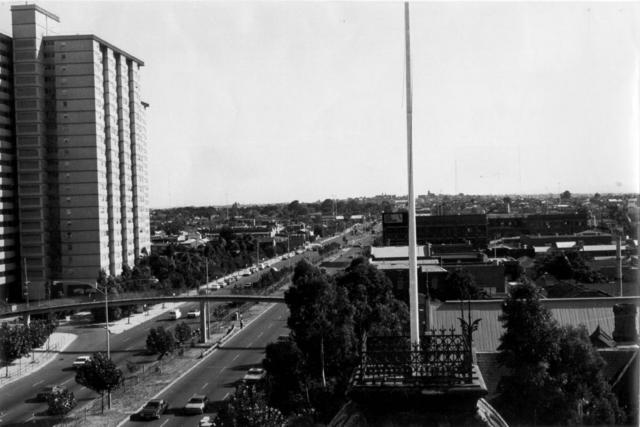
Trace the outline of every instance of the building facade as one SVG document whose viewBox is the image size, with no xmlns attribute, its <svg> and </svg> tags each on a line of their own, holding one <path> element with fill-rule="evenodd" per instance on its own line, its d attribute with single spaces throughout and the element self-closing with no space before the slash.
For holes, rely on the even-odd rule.
<svg viewBox="0 0 640 427">
<path fill-rule="evenodd" d="M 16 167 L 18 195 L 19 252 L 22 292 L 28 291 L 33 299 L 42 298 L 52 280 L 94 282 L 100 269 L 112 275 L 118 275 L 125 264 L 132 266 L 138 256 L 150 250 L 145 113 L 146 106 L 140 98 L 140 70 L 144 62 L 94 35 L 57 35 L 59 17 L 35 5 L 13 5 L 12 13 L 13 80 L 14 84 Z"/>
<path fill-rule="evenodd" d="M 20 298 L 20 289 L 13 289 L 10 295 L 10 285 L 19 282 L 19 268 L 17 252 L 17 206 L 15 189 L 16 185 L 15 172 L 15 139 L 14 135 L 15 121 L 13 92 L 13 46 L 12 39 L 5 35 L 0 35 L 0 299 L 4 301 Z"/>
</svg>

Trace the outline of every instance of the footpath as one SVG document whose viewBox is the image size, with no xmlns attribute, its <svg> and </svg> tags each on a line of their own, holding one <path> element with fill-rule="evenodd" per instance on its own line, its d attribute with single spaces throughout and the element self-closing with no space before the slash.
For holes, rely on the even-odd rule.
<svg viewBox="0 0 640 427">
<path fill-rule="evenodd" d="M 0 389 L 13 382 L 16 381 L 41 369 L 56 358 L 59 353 L 63 351 L 72 344 L 77 337 L 75 334 L 64 332 L 54 332 L 43 346 L 37 349 L 32 353 L 16 360 L 7 367 L 2 367 L 0 371 Z M 183 303 L 168 303 L 163 306 L 160 304 L 150 308 L 147 312 L 134 314 L 127 318 L 123 318 L 114 322 L 109 322 L 109 329 L 112 334 L 118 334 L 132 328 L 169 311 Z M 73 324 L 73 320 L 63 321 L 59 325 Z M 82 316 L 82 314 L 77 314 L 74 316 Z"/>
</svg>

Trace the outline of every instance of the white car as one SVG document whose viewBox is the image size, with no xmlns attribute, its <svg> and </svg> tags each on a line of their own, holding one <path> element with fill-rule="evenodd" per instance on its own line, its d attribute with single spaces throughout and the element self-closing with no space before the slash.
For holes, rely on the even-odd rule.
<svg viewBox="0 0 640 427">
<path fill-rule="evenodd" d="M 169 312 L 169 317 L 171 320 L 175 320 L 179 319 L 182 315 L 182 314 L 180 309 L 176 309 Z"/>
<path fill-rule="evenodd" d="M 85 365 L 85 364 L 91 360 L 91 356 L 87 355 L 81 355 L 83 356 L 78 356 L 74 362 L 73 362 L 72 366 L 77 369 L 78 368 Z"/>
<path fill-rule="evenodd" d="M 207 396 L 203 395 L 193 395 L 183 408 L 183 413 L 188 415 L 189 414 L 202 414 L 205 412 L 208 402 Z"/>
<path fill-rule="evenodd" d="M 250 368 L 246 375 L 244 376 L 243 381 L 247 383 L 256 383 L 260 381 L 265 378 L 266 374 L 265 370 L 261 368 Z"/>
<path fill-rule="evenodd" d="M 187 314 L 187 318 L 195 318 L 200 317 L 201 313 L 201 311 L 197 309 L 192 309 L 194 310 L 190 310 Z"/>
</svg>

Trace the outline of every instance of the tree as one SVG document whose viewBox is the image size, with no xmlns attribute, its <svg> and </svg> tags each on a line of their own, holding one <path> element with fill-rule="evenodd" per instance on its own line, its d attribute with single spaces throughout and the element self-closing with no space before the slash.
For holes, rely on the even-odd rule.
<svg viewBox="0 0 640 427">
<path fill-rule="evenodd" d="M 103 353 L 95 353 L 87 363 L 79 367 L 75 379 L 77 383 L 101 394 L 102 406 L 102 412 L 104 412 L 104 396 L 105 390 L 108 394 L 108 407 L 110 410 L 111 404 L 110 396 L 112 391 L 122 385 L 124 379 L 123 372 L 118 368 L 116 364 Z"/>
<path fill-rule="evenodd" d="M 146 342 L 147 350 L 151 353 L 159 353 L 159 359 L 161 359 L 167 354 L 171 353 L 175 348 L 175 340 L 173 336 L 161 326 L 157 328 L 151 328 L 147 337 Z"/>
<path fill-rule="evenodd" d="M 434 296 L 441 301 L 455 300 L 481 299 L 486 297 L 486 293 L 476 286 L 474 277 L 462 268 L 456 268 L 456 269 L 449 271 L 443 282 L 443 285 L 432 292 Z"/>
<path fill-rule="evenodd" d="M 322 384 L 326 386 L 326 375 L 343 377 L 349 375 L 356 361 L 356 344 L 353 329 L 353 311 L 344 288 L 336 286 L 317 268 L 302 259 L 295 267 L 292 285 L 285 293 L 285 301 L 290 311 L 288 325 L 297 344 L 305 357 L 309 371 L 315 377 L 320 377 Z"/>
<path fill-rule="evenodd" d="M 570 191 L 566 190 L 560 194 L 560 199 L 563 200 L 567 201 L 571 199 L 572 195 Z"/>
<path fill-rule="evenodd" d="M 263 392 L 254 387 L 241 384 L 236 390 L 233 396 L 221 408 L 215 421 L 215 427 L 279 427 L 285 425 L 285 419 L 280 411 L 267 405 L 265 397 Z"/>
<path fill-rule="evenodd" d="M 289 414 L 300 410 L 309 404 L 306 398 L 308 388 L 303 354 L 292 339 L 269 344 L 266 348 L 263 365 L 267 372 L 266 391 L 269 405 L 277 408 L 285 414 Z"/>
<path fill-rule="evenodd" d="M 402 335 L 407 330 L 409 317 L 408 308 L 405 303 L 394 298 L 391 281 L 364 257 L 359 257 L 352 261 L 350 267 L 346 269 L 344 273 L 337 276 L 336 283 L 339 287 L 343 287 L 347 292 L 348 299 L 354 310 L 354 331 L 361 345 L 364 335 Z"/>
<path fill-rule="evenodd" d="M 23 356 L 28 355 L 31 348 L 29 344 L 28 330 L 23 326 L 10 327 L 8 324 L 4 323 L 0 327 L 0 356 L 6 367 L 6 376 L 8 376 L 8 368 L 11 363 Z"/>
<path fill-rule="evenodd" d="M 501 318 L 505 331 L 501 338 L 498 359 L 500 363 L 509 369 L 510 373 L 501 379 L 498 389 L 500 395 L 496 402 L 499 410 L 512 424 L 555 424 L 578 423 L 589 421 L 607 424 L 611 421 L 622 422 L 624 417 L 602 374 L 603 361 L 591 345 L 585 329 L 565 328 L 559 327 L 548 309 L 540 304 L 540 292 L 534 285 L 526 283 L 516 287 L 503 303 Z M 580 419 L 580 405 L 585 417 Z"/>
<path fill-rule="evenodd" d="M 65 388 L 61 390 L 57 390 L 50 394 L 47 399 L 48 409 L 47 411 L 49 415 L 53 415 L 64 416 L 74 408 L 77 404 L 74 394 Z"/>
<path fill-rule="evenodd" d="M 606 283 L 607 279 L 600 273 L 591 269 L 587 263 L 585 257 L 578 252 L 566 252 L 554 252 L 535 262 L 536 273 L 538 277 L 546 273 L 550 274 L 559 280 L 575 280 L 582 283 Z"/>
<path fill-rule="evenodd" d="M 175 340 L 182 346 L 192 337 L 192 333 L 191 328 L 186 322 L 181 322 L 175 327 L 174 334 Z"/>
</svg>

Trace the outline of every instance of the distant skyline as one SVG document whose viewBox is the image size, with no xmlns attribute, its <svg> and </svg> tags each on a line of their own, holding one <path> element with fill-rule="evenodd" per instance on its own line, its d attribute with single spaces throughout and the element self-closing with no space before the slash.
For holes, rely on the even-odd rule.
<svg viewBox="0 0 640 427">
<path fill-rule="evenodd" d="M 142 98 L 151 104 L 147 117 L 150 201 L 151 208 L 194 205 L 257 204 L 406 193 L 406 157 L 403 14 L 402 2 L 68 2 L 35 2 L 60 17 L 60 34 L 95 34 L 146 62 L 142 76 Z M 474 194 L 640 192 L 640 6 L 637 2 L 607 3 L 500 2 L 489 3 L 411 2 L 412 69 L 414 93 L 414 156 L 416 193 L 457 193 Z M 10 6 L 25 2 L 1 2 L 0 32 L 11 35 Z"/>
</svg>

